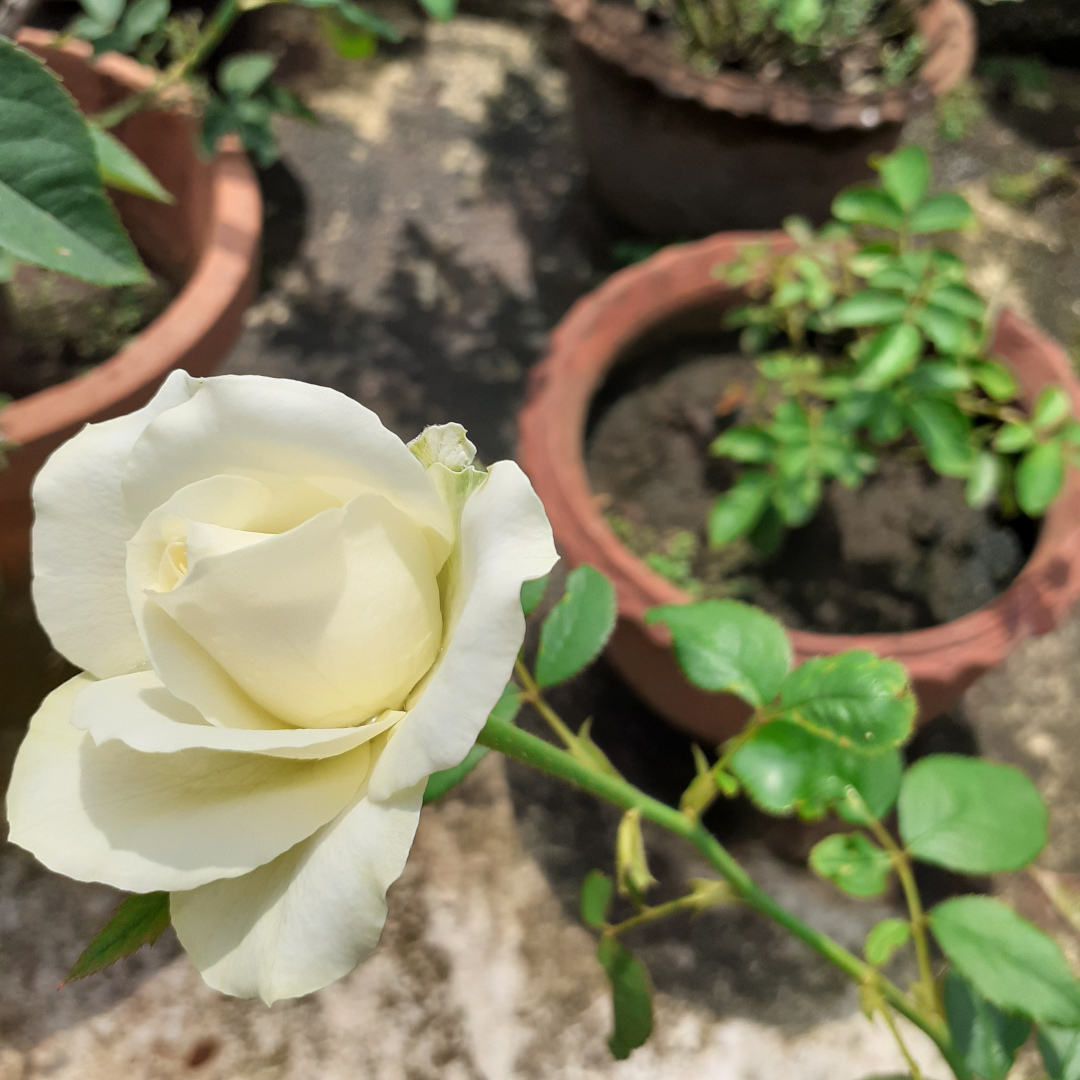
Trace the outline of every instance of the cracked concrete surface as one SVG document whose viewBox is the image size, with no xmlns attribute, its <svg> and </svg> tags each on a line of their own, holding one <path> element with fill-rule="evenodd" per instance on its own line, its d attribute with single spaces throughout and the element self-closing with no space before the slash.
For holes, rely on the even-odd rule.
<svg viewBox="0 0 1080 1080">
<path fill-rule="evenodd" d="M 828 965 L 751 913 L 734 907 L 640 931 L 634 942 L 658 986 L 656 1037 L 624 1063 L 612 1062 L 605 1047 L 610 1021 L 606 983 L 575 912 L 577 886 L 590 867 L 608 867 L 616 817 L 584 796 L 492 757 L 457 791 L 425 811 L 409 865 L 391 894 L 387 930 L 376 954 L 348 978 L 314 995 L 272 1007 L 225 998 L 206 988 L 171 936 L 102 975 L 56 991 L 65 972 L 120 897 L 113 890 L 57 878 L 10 844 L 0 850 L 0 1080 L 173 1080 L 593 1080 L 862 1080 L 899 1073 L 903 1064 L 886 1030 L 862 1018 L 855 993 Z M 307 16 L 282 10 L 267 31 L 290 45 L 282 67 L 320 114 L 322 126 L 281 125 L 284 164 L 267 172 L 266 281 L 227 369 L 305 379 L 333 386 L 375 408 L 390 427 L 409 438 L 426 423 L 461 420 L 488 461 L 511 455 L 527 369 L 543 353 L 547 332 L 573 301 L 615 267 L 614 244 L 626 236 L 590 202 L 570 134 L 559 30 L 542 8 L 518 7 L 411 30 L 403 47 L 349 68 L 313 46 Z M 1079 619 L 1057 633 L 1032 641 L 968 692 L 963 721 L 924 736 L 929 745 L 971 745 L 1030 770 L 1052 805 L 1053 831 L 1046 867 L 1080 873 Z M 970 250 L 988 283 L 1065 340 L 1080 333 L 1076 208 L 1051 202 L 1034 215 L 1016 215 L 984 194 L 986 170 L 1036 153 L 991 119 L 965 143 L 938 146 L 925 122 L 913 135 L 933 144 L 942 183 L 966 183 L 985 225 Z M 737 807 L 710 822 L 769 890 L 855 949 L 876 920 L 896 910 L 893 897 L 866 904 L 844 900 L 800 865 L 809 834 L 784 823 L 769 826 Z M 595 718 L 595 735 L 626 775 L 661 797 L 675 798 L 691 768 L 687 743 L 642 709 L 602 666 L 555 696 L 569 719 Z M 67 671 L 35 629 L 26 597 L 15 592 L 0 604 L 0 775 L 5 776 L 33 703 Z M 650 835 L 654 869 L 672 895 L 704 869 L 680 846 Z M 925 1039 L 913 1032 L 910 1043 L 930 1080 L 947 1075 Z"/>
</svg>

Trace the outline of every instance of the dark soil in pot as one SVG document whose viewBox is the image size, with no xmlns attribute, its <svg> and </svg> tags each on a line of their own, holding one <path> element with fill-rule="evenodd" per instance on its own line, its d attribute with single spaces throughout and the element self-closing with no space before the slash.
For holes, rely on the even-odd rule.
<svg viewBox="0 0 1080 1080">
<path fill-rule="evenodd" d="M 152 274 L 146 283 L 113 287 L 96 286 L 63 274 L 20 264 L 12 281 L 0 287 L 0 394 L 17 399 L 70 379 L 115 355 L 168 306 L 176 291 L 164 277 Z"/>
<path fill-rule="evenodd" d="M 609 394 L 594 413 L 586 454 L 590 481 L 617 536 L 655 570 L 698 597 L 732 597 L 754 603 L 782 619 L 791 628 L 833 633 L 871 633 L 908 631 L 948 622 L 982 606 L 1003 591 L 1021 570 L 1034 544 L 1035 524 L 1024 517 L 1005 522 L 995 511 L 975 510 L 965 505 L 962 481 L 937 476 L 922 462 L 898 453 L 882 456 L 878 472 L 855 492 L 831 482 L 816 517 L 804 527 L 788 532 L 779 552 L 766 559 L 743 540 L 714 553 L 705 542 L 705 523 L 712 501 L 735 479 L 734 463 L 710 457 L 705 449 L 721 428 L 717 409 L 734 386 L 754 384 L 753 363 L 729 351 L 717 351 L 714 341 L 711 352 L 704 344 L 665 349 L 662 361 L 638 365 L 635 384 Z"/>
</svg>

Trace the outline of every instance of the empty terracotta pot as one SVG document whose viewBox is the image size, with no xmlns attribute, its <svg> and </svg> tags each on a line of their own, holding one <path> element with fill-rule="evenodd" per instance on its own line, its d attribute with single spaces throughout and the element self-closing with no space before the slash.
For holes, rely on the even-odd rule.
<svg viewBox="0 0 1080 1080">
<path fill-rule="evenodd" d="M 681 63 L 662 36 L 647 29 L 644 15 L 632 5 L 595 0 L 554 0 L 571 25 L 574 40 L 568 60 L 576 130 L 595 191 L 622 218 L 644 234 L 670 240 L 689 239 L 726 229 L 775 228 L 790 213 L 824 221 L 835 193 L 850 184 L 867 180 L 873 175 L 866 158 L 895 148 L 904 119 L 953 87 L 970 72 L 976 49 L 974 19 L 962 0 L 933 0 L 917 13 L 927 52 L 917 82 L 866 97 L 842 92 L 811 91 L 790 80 L 770 82 L 732 70 L 710 76 Z"/>
<path fill-rule="evenodd" d="M 712 277 L 713 267 L 734 257 L 742 244 L 765 239 L 780 247 L 791 243 L 783 234 L 730 233 L 668 249 L 615 275 L 573 307 L 554 332 L 548 356 L 533 370 L 527 403 L 519 419 L 521 462 L 547 509 L 559 548 L 570 565 L 590 564 L 612 579 L 618 592 L 619 617 L 607 657 L 641 697 L 676 726 L 714 745 L 735 733 L 747 715 L 743 704 L 731 696 L 701 692 L 686 681 L 675 661 L 666 629 L 643 624 L 642 615 L 656 605 L 691 602 L 690 596 L 648 568 L 610 530 L 590 488 L 584 457 L 586 427 L 593 400 L 616 365 L 631 363 L 644 346 L 694 328 L 718 327 L 718 310 L 742 300 L 740 293 Z M 911 632 L 867 635 L 835 635 L 790 631 L 796 661 L 859 647 L 902 662 L 910 673 L 923 720 L 947 710 L 979 676 L 1003 660 L 1024 637 L 1056 628 L 1080 595 L 1080 475 L 1070 470 L 1062 493 L 1045 517 L 1033 555 L 1008 589 L 983 607 L 950 623 Z M 1003 312 L 996 328 L 994 353 L 1013 367 L 1027 403 L 1049 382 L 1063 385 L 1080 413 L 1080 386 L 1061 347 L 1012 314 Z"/>
<path fill-rule="evenodd" d="M 255 293 L 262 205 L 256 179 L 238 142 L 229 137 L 211 162 L 197 155 L 193 117 L 180 112 L 141 112 L 112 130 L 177 199 L 172 206 L 110 191 L 123 222 L 147 264 L 179 289 L 168 308 L 115 356 L 77 378 L 22 398 L 0 409 L 0 438 L 15 444 L 6 469 L 0 470 L 0 576 L 15 581 L 28 575 L 32 479 L 49 454 L 86 424 L 126 413 L 146 403 L 170 371 L 182 367 L 197 376 L 212 373 L 240 333 L 242 315 Z M 86 113 L 97 113 L 150 82 L 153 73 L 127 57 L 108 53 L 93 61 L 90 46 L 78 41 L 59 49 L 51 47 L 52 34 L 36 30 L 21 30 L 18 42 L 45 59 Z"/>
</svg>

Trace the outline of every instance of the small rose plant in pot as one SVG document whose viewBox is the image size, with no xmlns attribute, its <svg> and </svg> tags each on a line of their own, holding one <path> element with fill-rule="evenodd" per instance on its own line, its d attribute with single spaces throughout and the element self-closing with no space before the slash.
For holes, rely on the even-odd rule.
<svg viewBox="0 0 1080 1080">
<path fill-rule="evenodd" d="M 1080 988 L 1055 941 L 996 898 L 961 894 L 925 909 L 912 871 L 915 860 L 978 876 L 1029 867 L 1047 841 L 1047 812 L 1032 782 L 1015 768 L 943 753 L 903 766 L 916 706 L 902 665 L 856 650 L 795 665 L 784 627 L 763 612 L 734 600 L 713 600 L 651 612 L 671 629 L 678 661 L 697 687 L 737 694 L 752 710 L 746 728 L 722 747 L 695 750 L 696 776 L 675 807 L 656 801 L 623 778 L 583 727 L 575 733 L 550 705 L 546 692 L 582 672 L 601 652 L 614 625 L 617 601 L 608 579 L 587 565 L 576 568 L 542 622 L 533 663 L 521 651 L 527 617 L 539 607 L 556 554 L 544 510 L 523 473 L 510 461 L 480 468 L 463 429 L 453 424 L 428 429 L 406 445 L 364 407 L 328 389 L 247 375 L 195 380 L 179 371 L 141 411 L 86 428 L 50 458 L 35 483 L 34 596 L 41 620 L 59 651 L 84 670 L 45 699 L 19 752 L 6 804 L 12 839 L 58 873 L 134 892 L 74 964 L 70 979 L 91 974 L 156 938 L 170 922 L 207 983 L 227 993 L 271 1002 L 315 991 L 350 971 L 376 947 L 386 914 L 386 892 L 405 864 L 423 805 L 450 790 L 490 749 L 577 786 L 624 811 L 610 864 L 585 876 L 580 909 L 613 990 L 612 1055 L 624 1059 L 649 1038 L 653 1023 L 650 976 L 632 951 L 634 929 L 677 913 L 746 904 L 815 950 L 856 983 L 863 1009 L 892 1029 L 913 1078 L 923 1076 L 895 1020 L 902 1016 L 926 1033 L 958 1080 L 1003 1080 L 1021 1044 L 1035 1037 L 1052 1078 L 1071 1076 L 1080 1063 Z M 812 871 L 853 897 L 876 897 L 897 884 L 907 910 L 874 926 L 858 955 L 808 924 L 762 889 L 701 821 L 710 805 L 743 793 L 774 816 L 835 817 L 840 827 L 810 853 Z M 643 821 L 694 847 L 710 870 L 682 896 L 656 905 Z M 903 949 L 915 956 L 917 975 L 909 987 L 896 984 L 887 963 Z M 515 724 L 522 706 L 533 708 L 552 730 L 554 743 Z M 1051 436 L 1032 419 L 1025 419 L 1038 446 Z"/>
<path fill-rule="evenodd" d="M 929 196 L 929 165 L 925 151 L 912 145 L 876 162 L 882 183 L 845 191 L 833 202 L 834 220 L 817 231 L 796 218 L 785 223 L 795 250 L 779 255 L 767 245 L 747 246 L 739 260 L 718 270 L 729 283 L 745 287 L 755 302 L 728 314 L 727 325 L 742 328 L 742 347 L 755 356 L 760 380 L 731 424 L 711 444 L 710 453 L 737 463 L 737 481 L 714 504 L 707 527 L 711 545 L 719 548 L 745 535 L 765 554 L 777 549 L 785 530 L 805 525 L 817 511 L 827 481 L 857 489 L 877 468 L 882 453 L 921 456 L 938 475 L 963 480 L 969 507 L 997 505 L 1005 516 L 1041 517 L 1062 490 L 1066 469 L 1080 464 L 1080 428 L 1063 387 L 1048 384 L 1028 407 L 1018 399 L 1019 386 L 1012 372 L 990 354 L 992 319 L 987 304 L 968 286 L 966 264 L 952 253 L 924 242 L 928 237 L 973 225 L 972 209 L 952 191 Z"/>
<path fill-rule="evenodd" d="M 734 67 L 773 82 L 783 77 L 794 78 L 810 88 L 840 89 L 853 94 L 871 94 L 906 83 L 915 75 L 924 57 L 925 43 L 918 32 L 916 14 L 921 2 L 909 0 L 649 0 L 640 6 L 666 23 L 676 47 L 693 67 L 709 74 Z"/>
</svg>

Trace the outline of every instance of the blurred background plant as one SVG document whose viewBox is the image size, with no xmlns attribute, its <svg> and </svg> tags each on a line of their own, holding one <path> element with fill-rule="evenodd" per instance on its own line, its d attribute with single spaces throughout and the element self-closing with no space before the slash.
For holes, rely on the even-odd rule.
<svg viewBox="0 0 1080 1080">
<path fill-rule="evenodd" d="M 91 43 L 95 55 L 113 51 L 128 55 L 156 71 L 151 83 L 95 116 L 83 117 L 59 82 L 34 55 L 0 36 L 0 65 L 4 88 L 0 103 L 0 274 L 0 280 L 9 281 L 18 260 L 105 286 L 144 283 L 147 274 L 103 190 L 107 186 L 170 203 L 171 196 L 109 130 L 144 110 L 184 108 L 196 111 L 204 154 L 212 155 L 221 136 L 234 132 L 259 166 L 269 165 L 279 156 L 271 122 L 275 113 L 314 121 L 314 116 L 294 95 L 271 80 L 278 60 L 270 51 L 249 51 L 228 56 L 210 73 L 215 50 L 242 14 L 283 0 L 220 0 L 209 14 L 190 9 L 174 14 L 170 0 L 81 0 L 82 11 L 56 39 L 57 46 L 78 38 Z M 400 42 L 401 34 L 390 21 L 349 0 L 294 0 L 301 6 L 324 11 L 324 24 L 334 43 L 345 40 L 355 56 L 370 53 L 378 40 Z M 0 24 L 10 36 L 32 10 L 32 4 L 12 0 L 0 8 Z M 428 15 L 445 20 L 453 16 L 456 0 L 419 0 Z M 358 37 L 366 44 L 358 52 Z"/>
<path fill-rule="evenodd" d="M 834 220 L 817 232 L 798 218 L 785 223 L 796 250 L 780 255 L 767 244 L 746 246 L 740 259 L 718 271 L 730 284 L 744 286 L 754 302 L 729 314 L 727 324 L 742 328 L 742 348 L 756 356 L 761 382 L 735 422 L 712 443 L 710 452 L 743 465 L 735 484 L 715 502 L 709 520 L 709 541 L 718 548 L 746 534 L 766 555 L 777 549 L 785 529 L 801 526 L 814 517 L 828 479 L 856 489 L 875 471 L 882 452 L 922 455 L 937 474 L 965 480 L 967 504 L 980 508 L 997 501 L 1005 515 L 1042 516 L 1061 490 L 1066 467 L 1080 465 L 1080 429 L 1063 388 L 1046 386 L 1029 409 L 1018 398 L 1019 386 L 1012 372 L 990 356 L 994 314 L 969 285 L 963 260 L 925 243 L 925 237 L 971 226 L 975 218 L 968 203 L 956 193 L 929 194 L 930 164 L 922 148 L 910 146 L 876 162 L 881 184 L 849 189 L 834 200 Z"/>
<path fill-rule="evenodd" d="M 869 94 L 905 83 L 917 70 L 923 55 L 923 44 L 916 30 L 915 14 L 920 4 L 911 0 L 638 0 L 643 7 L 668 21 L 689 64 L 710 74 L 726 67 L 740 67 L 771 81 L 790 74 L 809 86 L 836 86 L 854 94 Z"/>
</svg>

